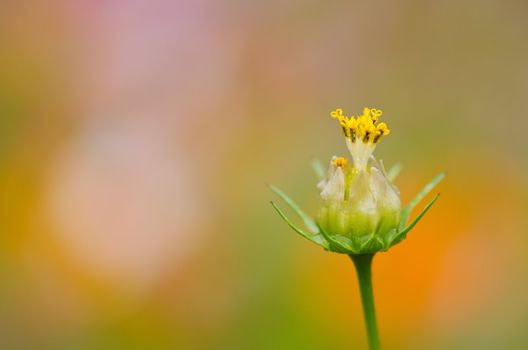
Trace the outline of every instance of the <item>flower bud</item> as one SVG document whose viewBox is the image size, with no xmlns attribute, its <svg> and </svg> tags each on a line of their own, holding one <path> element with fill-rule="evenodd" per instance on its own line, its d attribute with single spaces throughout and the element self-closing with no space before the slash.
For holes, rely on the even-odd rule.
<svg viewBox="0 0 528 350">
<path fill-rule="evenodd" d="M 392 230 L 398 228 L 401 207 L 399 193 L 396 187 L 389 182 L 383 170 L 373 166 L 365 170 L 359 170 L 343 162 L 344 158 L 333 157 L 326 177 L 317 185 L 321 191 L 322 204 L 317 216 L 317 221 L 322 230 L 332 236 L 340 235 L 350 238 L 375 234 L 383 236 L 388 234 Z"/>
<path fill-rule="evenodd" d="M 343 157 L 332 157 L 326 176 L 319 162 L 314 162 L 314 169 L 321 180 L 318 184 L 322 202 L 315 221 L 308 215 L 286 194 L 271 184 L 270 189 L 277 194 L 304 223 L 304 229 L 299 227 L 272 201 L 271 204 L 283 220 L 298 234 L 328 251 L 351 255 L 372 254 L 386 250 L 406 239 L 408 231 L 409 233 L 438 199 L 438 193 L 413 220 L 409 221 L 410 214 L 415 206 L 445 177 L 446 173 L 441 173 L 431 180 L 408 205 L 401 209 L 399 190 L 391 183 L 399 171 L 397 166 L 393 167 L 387 176 L 382 163 L 377 161 L 371 154 L 382 137 L 391 133 L 386 123 L 378 123 L 382 114 L 382 110 L 365 108 L 362 115 L 345 117 L 341 108 L 331 112 L 331 116 L 338 120 L 346 138 L 346 145 L 352 157 L 352 163 Z"/>
<path fill-rule="evenodd" d="M 401 208 L 399 193 L 398 189 L 388 180 L 383 168 L 372 155 L 374 149 L 381 136 L 389 134 L 389 130 L 385 123 L 376 124 L 382 111 L 365 108 L 363 115 L 356 118 L 343 116 L 340 109 L 332 113 L 333 117 L 338 119 L 344 131 L 348 148 L 352 156 L 352 165 L 346 158 L 333 156 L 326 177 L 317 185 L 321 192 L 322 204 L 317 216 L 317 222 L 320 228 L 328 235 L 333 237 L 342 236 L 351 239 L 375 235 L 385 241 L 389 234 L 398 228 Z"/>
</svg>

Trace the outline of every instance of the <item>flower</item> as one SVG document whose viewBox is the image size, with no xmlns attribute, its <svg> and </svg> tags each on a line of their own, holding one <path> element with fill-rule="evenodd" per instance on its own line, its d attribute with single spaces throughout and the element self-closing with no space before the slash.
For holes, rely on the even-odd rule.
<svg viewBox="0 0 528 350">
<path fill-rule="evenodd" d="M 377 144 L 384 135 L 388 135 L 390 131 L 385 123 L 377 123 L 383 111 L 376 109 L 365 108 L 362 115 L 356 118 L 343 116 L 341 108 L 336 110 L 330 114 L 338 120 L 344 131 L 347 146 L 353 161 L 350 165 L 346 158 L 334 156 L 331 160 L 326 177 L 318 183 L 318 187 L 321 191 L 322 205 L 317 216 L 317 222 L 320 228 L 331 236 L 359 237 L 370 235 L 384 236 L 390 233 L 398 227 L 401 208 L 399 193 L 398 189 L 388 179 L 382 165 L 376 161 L 372 154 Z"/>
<path fill-rule="evenodd" d="M 364 108 L 363 113 L 356 117 L 343 115 L 342 109 L 337 109 L 331 112 L 331 116 L 339 122 L 345 136 L 346 145 L 352 158 L 352 163 L 345 157 L 332 156 L 326 176 L 319 162 L 314 167 L 321 177 L 318 186 L 322 202 L 315 220 L 303 212 L 296 203 L 283 192 L 274 186 L 270 186 L 304 222 L 308 232 L 297 227 L 276 204 L 271 202 L 275 209 L 291 228 L 304 237 L 330 251 L 354 255 L 373 253 L 386 250 L 405 239 L 407 234 L 425 214 L 438 198 L 438 193 L 412 222 L 407 223 L 412 209 L 445 177 L 445 173 L 441 173 L 428 183 L 416 197 L 405 208 L 401 208 L 399 191 L 393 182 L 400 169 L 398 165 L 386 172 L 382 162 L 376 160 L 372 153 L 381 139 L 391 133 L 386 123 L 378 122 L 383 111 L 373 108 Z"/>
</svg>

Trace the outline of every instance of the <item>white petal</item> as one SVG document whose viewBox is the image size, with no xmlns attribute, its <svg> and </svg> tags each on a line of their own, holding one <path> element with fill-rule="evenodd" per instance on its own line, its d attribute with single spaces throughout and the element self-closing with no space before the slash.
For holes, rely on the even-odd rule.
<svg viewBox="0 0 528 350">
<path fill-rule="evenodd" d="M 329 180 L 321 193 L 321 197 L 325 200 L 338 201 L 344 201 L 345 179 L 344 174 L 341 168 L 337 167 L 332 176 Z"/>
<path fill-rule="evenodd" d="M 370 186 L 371 191 L 376 199 L 383 207 L 396 208 L 400 208 L 400 200 L 398 191 L 388 180 L 381 171 L 374 167 L 371 167 Z"/>
<path fill-rule="evenodd" d="M 337 156 L 333 156 L 330 161 L 330 163 L 326 174 L 325 177 L 318 182 L 317 187 L 322 192 L 328 183 L 333 177 L 337 167 L 334 162 L 338 157 Z"/>
<path fill-rule="evenodd" d="M 356 178 L 352 182 L 350 186 L 349 197 L 349 202 L 355 209 L 365 213 L 374 212 L 376 211 L 376 202 L 375 198 L 369 189 L 370 189 L 369 178 L 369 174 L 365 171 L 360 171 Z"/>
</svg>

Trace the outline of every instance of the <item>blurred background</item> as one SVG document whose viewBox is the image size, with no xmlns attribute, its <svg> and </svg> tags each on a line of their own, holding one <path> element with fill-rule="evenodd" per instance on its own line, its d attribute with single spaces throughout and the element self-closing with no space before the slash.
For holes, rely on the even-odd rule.
<svg viewBox="0 0 528 350">
<path fill-rule="evenodd" d="M 449 175 L 439 187 L 441 198 L 403 244 L 374 259 L 374 281 L 380 331 L 385 349 L 526 349 L 528 345 L 528 211 L 527 151 L 528 103 L 528 4 L 522 1 L 245 1 L 227 0 L 169 1 L 3 0 L 0 4 L 0 349 L 365 349 L 366 341 L 354 268 L 345 256 L 327 253 L 293 233 L 273 211 L 268 201 L 276 199 L 264 184 L 270 182 L 285 190 L 312 214 L 318 209 L 318 195 L 309 162 L 316 157 L 326 163 L 332 155 L 346 155 L 344 139 L 328 112 L 342 106 L 347 114 L 358 114 L 364 106 L 381 108 L 392 131 L 375 152 L 389 166 L 401 160 L 405 168 L 397 181 L 404 204 L 432 177 L 444 169 Z"/>
</svg>

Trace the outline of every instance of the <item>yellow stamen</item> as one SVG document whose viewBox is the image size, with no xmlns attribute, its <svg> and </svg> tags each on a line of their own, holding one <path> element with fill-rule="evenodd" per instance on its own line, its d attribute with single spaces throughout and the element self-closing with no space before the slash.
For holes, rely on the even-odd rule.
<svg viewBox="0 0 528 350">
<path fill-rule="evenodd" d="M 384 123 L 377 124 L 383 112 L 378 109 L 364 107 L 362 115 L 356 117 L 352 116 L 348 117 L 344 115 L 341 107 L 330 113 L 333 118 L 337 119 L 346 137 L 352 142 L 359 140 L 365 143 L 377 143 L 381 137 L 390 133 L 388 126 Z"/>
<path fill-rule="evenodd" d="M 337 167 L 339 167 L 343 168 L 347 166 L 348 160 L 346 158 L 342 157 L 338 157 L 333 160 L 333 164 Z"/>
<path fill-rule="evenodd" d="M 383 134 L 381 135 L 386 135 L 390 134 L 390 129 L 389 131 L 387 124 L 382 122 L 377 127 L 378 131 L 379 131 Z"/>
<path fill-rule="evenodd" d="M 375 125 L 379 119 L 380 118 L 382 114 L 382 110 L 376 109 L 375 110 L 374 108 L 370 110 L 372 120 Z"/>
<path fill-rule="evenodd" d="M 340 118 L 338 117 L 343 116 L 343 110 L 340 108 L 338 108 L 334 111 L 333 111 L 330 113 L 333 118 Z"/>
</svg>

